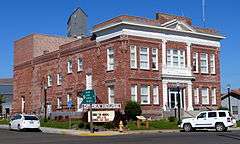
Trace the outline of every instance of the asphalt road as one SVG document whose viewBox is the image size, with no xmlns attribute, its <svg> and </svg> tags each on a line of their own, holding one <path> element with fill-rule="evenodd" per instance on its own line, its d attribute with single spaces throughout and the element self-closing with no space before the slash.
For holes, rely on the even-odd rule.
<svg viewBox="0 0 240 144">
<path fill-rule="evenodd" d="M 67 135 L 49 134 L 38 132 L 20 132 L 4 130 L 0 130 L 0 144 L 240 144 L 240 131 L 227 132 L 223 133 L 209 132 L 201 132 L 187 133 L 183 132 L 179 133 L 165 133 L 151 134 L 123 135 L 119 136 L 97 137 L 89 137 L 71 136 Z"/>
</svg>

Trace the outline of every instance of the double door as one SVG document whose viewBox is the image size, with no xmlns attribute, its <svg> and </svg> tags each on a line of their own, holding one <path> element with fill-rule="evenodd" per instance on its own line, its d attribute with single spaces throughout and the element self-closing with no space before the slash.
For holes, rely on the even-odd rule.
<svg viewBox="0 0 240 144">
<path fill-rule="evenodd" d="M 169 99 L 169 107 L 170 109 L 177 108 L 178 104 L 178 91 L 176 90 L 169 90 L 168 101 Z M 183 100 L 183 95 L 182 91 L 179 92 L 180 100 L 180 106 L 182 109 L 184 105 Z"/>
</svg>

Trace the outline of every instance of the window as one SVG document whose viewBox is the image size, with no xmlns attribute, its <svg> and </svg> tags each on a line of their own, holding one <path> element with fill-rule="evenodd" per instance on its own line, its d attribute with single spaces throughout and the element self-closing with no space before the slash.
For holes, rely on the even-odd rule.
<svg viewBox="0 0 240 144">
<path fill-rule="evenodd" d="M 114 49 L 112 48 L 108 48 L 107 51 L 107 69 L 108 71 L 113 70 L 114 70 Z"/>
<path fill-rule="evenodd" d="M 198 53 L 194 52 L 193 57 L 193 72 L 198 73 Z"/>
<path fill-rule="evenodd" d="M 159 95 L 158 86 L 153 86 L 153 104 L 159 104 Z"/>
<path fill-rule="evenodd" d="M 47 86 L 50 87 L 52 86 L 52 77 L 53 76 L 49 75 L 47 77 Z"/>
<path fill-rule="evenodd" d="M 201 69 L 201 73 L 208 73 L 208 54 L 204 53 L 203 52 L 200 56 Z"/>
<path fill-rule="evenodd" d="M 199 104 L 199 89 L 197 88 L 195 89 L 194 90 L 194 95 L 193 93 L 194 97 L 194 104 Z"/>
<path fill-rule="evenodd" d="M 21 112 L 24 113 L 25 111 L 25 97 L 21 97 Z"/>
<path fill-rule="evenodd" d="M 80 58 L 78 58 L 78 72 L 81 71 L 83 71 L 83 60 Z"/>
<path fill-rule="evenodd" d="M 238 106 L 232 106 L 232 109 L 233 115 L 238 115 Z"/>
<path fill-rule="evenodd" d="M 206 113 L 204 112 L 205 113 L 200 113 L 197 118 L 206 118 Z"/>
<path fill-rule="evenodd" d="M 219 117 L 226 117 L 226 113 L 224 112 L 219 112 Z"/>
<path fill-rule="evenodd" d="M 140 69 L 149 69 L 149 49 L 147 48 L 141 48 L 140 51 Z"/>
<path fill-rule="evenodd" d="M 215 56 L 216 55 L 212 54 L 210 56 L 210 72 L 211 74 L 215 74 Z"/>
<path fill-rule="evenodd" d="M 141 86 L 141 104 L 150 104 L 150 87 L 146 85 L 142 85 L 144 86 Z"/>
<path fill-rule="evenodd" d="M 158 49 L 157 48 L 153 48 L 152 51 L 152 69 L 154 70 L 158 70 Z"/>
<path fill-rule="evenodd" d="M 60 97 L 58 97 L 57 100 L 57 109 L 61 109 L 62 107 L 62 102 Z"/>
<path fill-rule="evenodd" d="M 86 90 L 91 90 L 92 88 L 92 75 L 91 74 L 87 74 L 86 77 Z"/>
<path fill-rule="evenodd" d="M 174 49 L 168 49 L 167 52 L 167 66 L 170 67 L 185 67 L 185 51 Z"/>
<path fill-rule="evenodd" d="M 57 85 L 61 85 L 63 80 L 63 79 L 61 74 L 57 74 Z"/>
<path fill-rule="evenodd" d="M 208 112 L 208 118 L 217 117 L 217 116 L 216 112 Z"/>
<path fill-rule="evenodd" d="M 211 91 L 211 97 L 212 105 L 216 105 L 216 88 L 212 88 Z"/>
<path fill-rule="evenodd" d="M 109 104 L 114 104 L 115 103 L 115 99 L 114 96 L 115 98 L 114 93 L 114 86 L 109 86 L 108 89 L 108 98 Z"/>
<path fill-rule="evenodd" d="M 71 95 L 69 94 L 67 94 L 67 102 L 72 101 Z"/>
<path fill-rule="evenodd" d="M 137 68 L 137 51 L 136 46 L 130 46 L 130 67 L 133 68 Z"/>
<path fill-rule="evenodd" d="M 70 73 L 72 73 L 72 61 L 70 60 L 68 60 L 67 65 L 67 71 L 68 75 Z"/>
<path fill-rule="evenodd" d="M 132 85 L 131 88 L 131 101 L 137 102 L 137 85 Z"/>
<path fill-rule="evenodd" d="M 209 99 L 208 88 L 202 88 L 201 92 L 202 98 L 202 104 L 209 104 Z"/>
</svg>

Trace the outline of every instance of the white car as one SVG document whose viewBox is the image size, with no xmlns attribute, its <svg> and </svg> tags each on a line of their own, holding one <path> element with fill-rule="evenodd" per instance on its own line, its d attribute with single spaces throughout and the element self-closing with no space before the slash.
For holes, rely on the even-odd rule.
<svg viewBox="0 0 240 144">
<path fill-rule="evenodd" d="M 216 131 L 227 131 L 228 127 L 231 127 L 235 125 L 236 124 L 236 120 L 232 118 L 231 114 L 228 111 L 224 110 L 218 110 L 214 111 L 204 111 L 200 113 L 195 117 L 197 118 L 189 118 L 183 119 L 180 125 L 180 128 L 184 129 L 184 131 L 189 132 L 196 129 L 204 129 L 202 128 L 209 129 L 216 129 Z"/>
<path fill-rule="evenodd" d="M 18 114 L 12 118 L 9 123 L 9 129 L 12 130 L 12 129 L 15 130 L 30 129 L 39 129 L 40 127 L 40 122 L 37 116 L 33 115 Z"/>
</svg>

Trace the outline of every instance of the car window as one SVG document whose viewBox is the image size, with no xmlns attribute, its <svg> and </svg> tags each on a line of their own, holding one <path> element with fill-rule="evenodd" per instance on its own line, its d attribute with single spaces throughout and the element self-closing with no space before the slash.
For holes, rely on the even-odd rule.
<svg viewBox="0 0 240 144">
<path fill-rule="evenodd" d="M 17 120 L 22 118 L 22 116 L 20 115 L 18 115 L 14 118 Z"/>
<path fill-rule="evenodd" d="M 197 118 L 206 118 L 206 113 L 202 113 L 200 114 L 199 114 Z"/>
<path fill-rule="evenodd" d="M 37 120 L 39 119 L 35 116 L 24 116 L 24 119 L 27 120 Z"/>
<path fill-rule="evenodd" d="M 226 113 L 224 112 L 219 112 L 219 117 L 226 117 Z"/>
<path fill-rule="evenodd" d="M 216 112 L 208 112 L 208 118 L 217 117 L 217 116 Z"/>
</svg>

